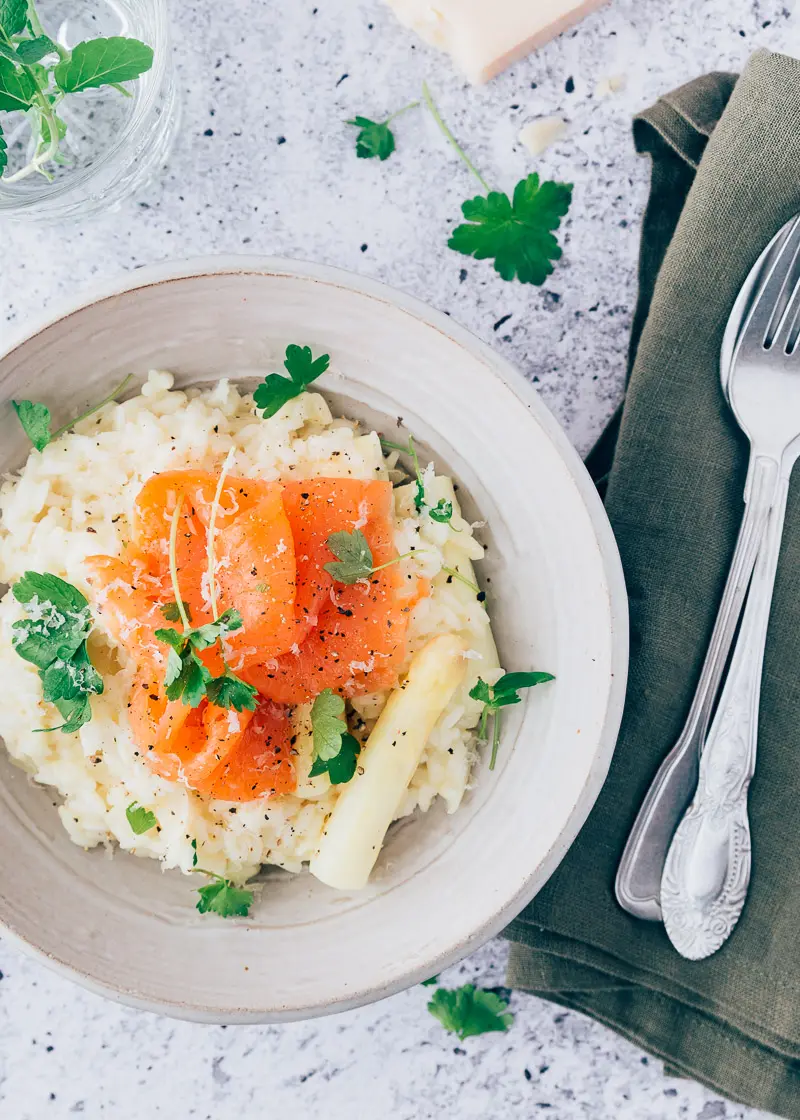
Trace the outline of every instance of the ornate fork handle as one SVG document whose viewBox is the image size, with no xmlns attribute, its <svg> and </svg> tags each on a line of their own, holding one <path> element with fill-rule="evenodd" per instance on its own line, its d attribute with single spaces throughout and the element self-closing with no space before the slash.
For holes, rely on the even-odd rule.
<svg viewBox="0 0 800 1120">
<path fill-rule="evenodd" d="M 788 479 L 781 478 L 762 550 L 759 555 L 733 656 L 718 708 L 701 756 L 697 791 L 676 832 L 668 852 L 661 885 L 661 906 L 666 930 L 674 946 L 684 956 L 697 961 L 715 952 L 729 936 L 743 909 L 750 879 L 751 851 L 747 798 L 756 758 L 759 704 L 763 659 L 787 502 Z"/>
</svg>

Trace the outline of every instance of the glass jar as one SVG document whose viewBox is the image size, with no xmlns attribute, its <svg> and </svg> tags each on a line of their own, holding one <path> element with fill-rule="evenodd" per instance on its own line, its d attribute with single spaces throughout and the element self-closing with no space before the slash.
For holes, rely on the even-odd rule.
<svg viewBox="0 0 800 1120">
<path fill-rule="evenodd" d="M 51 181 L 38 172 L 11 182 L 7 181 L 30 160 L 31 127 L 24 113 L 0 114 L 8 150 L 8 165 L 0 182 L 0 218 L 56 223 L 87 216 L 114 207 L 151 178 L 167 160 L 179 124 L 179 106 L 172 65 L 166 0 L 37 0 L 36 11 L 47 35 L 69 50 L 82 40 L 110 36 L 124 36 L 138 39 L 154 48 L 153 67 L 125 85 L 130 96 L 111 86 L 67 95 L 57 109 L 68 128 L 59 148 L 65 157 L 63 163 L 46 165 Z"/>
</svg>

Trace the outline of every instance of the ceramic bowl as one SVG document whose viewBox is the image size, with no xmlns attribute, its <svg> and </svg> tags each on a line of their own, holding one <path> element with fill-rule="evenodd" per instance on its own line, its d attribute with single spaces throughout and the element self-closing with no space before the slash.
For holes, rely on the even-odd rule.
<svg viewBox="0 0 800 1120">
<path fill-rule="evenodd" d="M 258 258 L 216 258 L 140 270 L 27 335 L 0 359 L 0 471 L 19 466 L 29 450 L 10 409 L 11 398 L 44 401 L 59 424 L 131 372 L 141 378 L 152 367 L 173 370 L 179 385 L 208 382 L 224 374 L 247 377 L 278 369 L 286 343 L 299 341 L 330 352 L 338 370 L 319 381 L 336 409 L 394 431 L 400 416 L 428 455 L 458 480 L 468 515 L 485 519 L 488 556 L 481 569 L 503 665 L 513 670 L 546 669 L 557 675 L 554 685 L 532 691 L 505 719 L 498 767 L 491 773 L 482 759 L 460 811 L 449 817 L 441 806 L 392 828 L 369 887 L 361 893 L 336 893 L 308 875 L 266 871 L 264 889 L 249 919 L 227 921 L 196 913 L 193 893 L 179 872 L 162 873 L 156 861 L 74 847 L 63 830 L 48 791 L 34 784 L 0 752 L 0 920 L 6 931 L 59 970 L 102 993 L 139 1007 L 207 1022 L 276 1022 L 347 1009 L 385 996 L 435 974 L 499 932 L 539 890 L 574 840 L 604 781 L 620 722 L 627 667 L 627 606 L 621 566 L 610 526 L 589 477 L 562 430 L 524 377 L 451 319 L 398 292 L 337 270 Z"/>
</svg>

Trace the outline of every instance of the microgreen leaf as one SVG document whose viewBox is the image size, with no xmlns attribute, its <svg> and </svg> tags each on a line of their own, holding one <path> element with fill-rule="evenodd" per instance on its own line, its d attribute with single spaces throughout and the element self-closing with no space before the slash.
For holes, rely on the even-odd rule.
<svg viewBox="0 0 800 1120">
<path fill-rule="evenodd" d="M 26 64 L 36 63 L 49 54 L 58 54 L 58 49 L 55 43 L 45 34 L 34 38 L 25 40 L 19 43 L 16 48 L 16 53 L 20 61 Z"/>
<path fill-rule="evenodd" d="M 507 1011 L 508 1003 L 493 992 L 478 988 L 471 984 L 453 990 L 438 988 L 428 1004 L 428 1009 L 446 1030 L 457 1035 L 462 1041 L 469 1037 L 497 1031 L 506 1032 L 514 1021 L 514 1015 Z"/>
<path fill-rule="evenodd" d="M 378 122 L 362 116 L 357 116 L 346 123 L 360 130 L 356 138 L 356 153 L 358 158 L 378 158 L 382 161 L 386 160 L 395 150 L 395 140 L 388 121 Z"/>
<path fill-rule="evenodd" d="M 78 43 L 72 50 L 70 57 L 59 63 L 54 70 L 55 82 L 64 93 L 75 93 L 86 89 L 116 84 L 135 79 L 151 68 L 153 61 L 153 49 L 136 39 L 115 36 L 107 38 L 99 38 Z"/>
<path fill-rule="evenodd" d="M 42 404 L 25 400 L 19 401 L 12 400 L 12 405 L 23 429 L 37 451 L 43 451 L 50 441 L 51 414 L 48 408 Z"/>
<path fill-rule="evenodd" d="M 28 12 L 27 0 L 0 0 L 0 26 L 7 37 L 20 34 L 25 28 Z"/>
<path fill-rule="evenodd" d="M 263 411 L 263 418 L 271 418 L 289 401 L 304 391 L 309 384 L 328 369 L 330 361 L 329 355 L 323 354 L 314 360 L 311 349 L 307 346 L 301 347 L 293 344 L 286 347 L 284 365 L 289 374 L 289 378 L 276 373 L 268 375 L 254 392 L 254 402 L 257 408 Z"/>
<path fill-rule="evenodd" d="M 351 533 L 344 530 L 331 534 L 327 539 L 328 547 L 338 560 L 322 565 L 336 581 L 346 584 L 354 584 L 360 579 L 368 578 L 373 570 L 373 556 L 367 539 L 358 528 Z"/>
<path fill-rule="evenodd" d="M 222 917 L 247 917 L 253 898 L 253 892 L 235 886 L 232 882 L 212 873 L 212 872 L 197 870 L 212 877 L 214 881 L 198 889 L 199 899 L 196 905 L 197 910 L 201 913 L 213 912 Z"/>
<path fill-rule="evenodd" d="M 171 622 L 179 622 L 181 619 L 181 613 L 177 602 L 174 600 L 164 604 L 159 608 L 165 619 Z M 191 613 L 189 605 L 184 599 L 182 603 L 184 611 L 190 623 L 191 621 Z"/>
<path fill-rule="evenodd" d="M 506 280 L 517 278 L 523 283 L 541 285 L 553 270 L 553 262 L 561 257 L 562 251 L 552 231 L 557 229 L 571 202 L 572 185 L 550 181 L 540 182 L 538 174 L 534 173 L 516 184 L 512 202 L 505 193 L 491 191 L 485 196 L 477 196 L 462 203 L 462 213 L 467 222 L 455 228 L 448 244 L 451 249 L 478 259 L 493 259 L 495 270 Z"/>
<path fill-rule="evenodd" d="M 445 524 L 451 521 L 453 514 L 453 503 L 444 499 L 440 499 L 435 507 L 430 508 L 429 515 L 432 520 L 439 523 Z"/>
<path fill-rule="evenodd" d="M 6 58 L 0 58 L 0 110 L 10 112 L 26 110 L 30 105 L 37 91 L 36 83 L 27 71 L 17 68 L 12 61 Z"/>
<path fill-rule="evenodd" d="M 482 738 L 485 734 L 488 715 L 493 715 L 493 729 L 492 750 L 489 769 L 494 770 L 500 738 L 500 722 L 499 711 L 503 707 L 521 703 L 521 698 L 518 694 L 519 689 L 532 687 L 555 679 L 553 675 L 545 672 L 506 673 L 493 685 L 489 685 L 480 676 L 470 691 L 469 696 L 484 705 L 480 721 L 480 734 Z"/>
<path fill-rule="evenodd" d="M 22 426 L 36 450 L 41 451 L 50 443 L 65 433 L 76 424 L 90 416 L 115 399 L 124 389 L 132 378 L 129 374 L 110 394 L 78 416 L 51 433 L 51 413 L 43 404 L 29 401 L 11 401 Z"/>
<path fill-rule="evenodd" d="M 234 709 L 239 712 L 245 709 L 252 711 L 256 709 L 258 692 L 252 685 L 246 683 L 230 671 L 226 671 L 223 675 L 213 679 L 206 685 L 206 695 L 211 703 L 223 708 Z"/>
<path fill-rule="evenodd" d="M 147 832 L 157 825 L 157 819 L 154 813 L 139 805 L 135 801 L 126 807 L 126 817 L 133 833 L 137 835 L 141 835 Z"/>
</svg>

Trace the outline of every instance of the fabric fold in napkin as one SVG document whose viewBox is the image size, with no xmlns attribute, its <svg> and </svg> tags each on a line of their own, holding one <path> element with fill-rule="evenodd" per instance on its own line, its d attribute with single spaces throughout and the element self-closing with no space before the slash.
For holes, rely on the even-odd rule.
<svg viewBox="0 0 800 1120">
<path fill-rule="evenodd" d="M 588 461 L 596 477 L 607 475 L 606 505 L 624 564 L 631 609 L 631 655 L 628 693 L 620 737 L 606 784 L 577 841 L 544 889 L 506 932 L 513 942 L 508 982 L 595 1017 L 664 1060 L 668 1070 L 700 1080 L 730 1098 L 800 1120 L 800 539 L 800 488 L 792 486 L 764 669 L 757 772 L 749 796 L 754 851 L 752 881 L 745 912 L 733 936 L 716 955 L 702 962 L 686 962 L 671 946 L 661 925 L 633 919 L 616 904 L 613 883 L 625 840 L 654 773 L 682 728 L 702 664 L 741 520 L 748 447 L 723 400 L 717 367 L 727 316 L 748 271 L 769 239 L 800 207 L 800 61 L 761 50 L 740 75 L 711 74 L 676 90 L 634 120 L 635 147 L 652 158 L 652 187 L 643 226 L 639 300 L 633 326 L 629 386 L 621 418 L 600 441 Z"/>
</svg>

